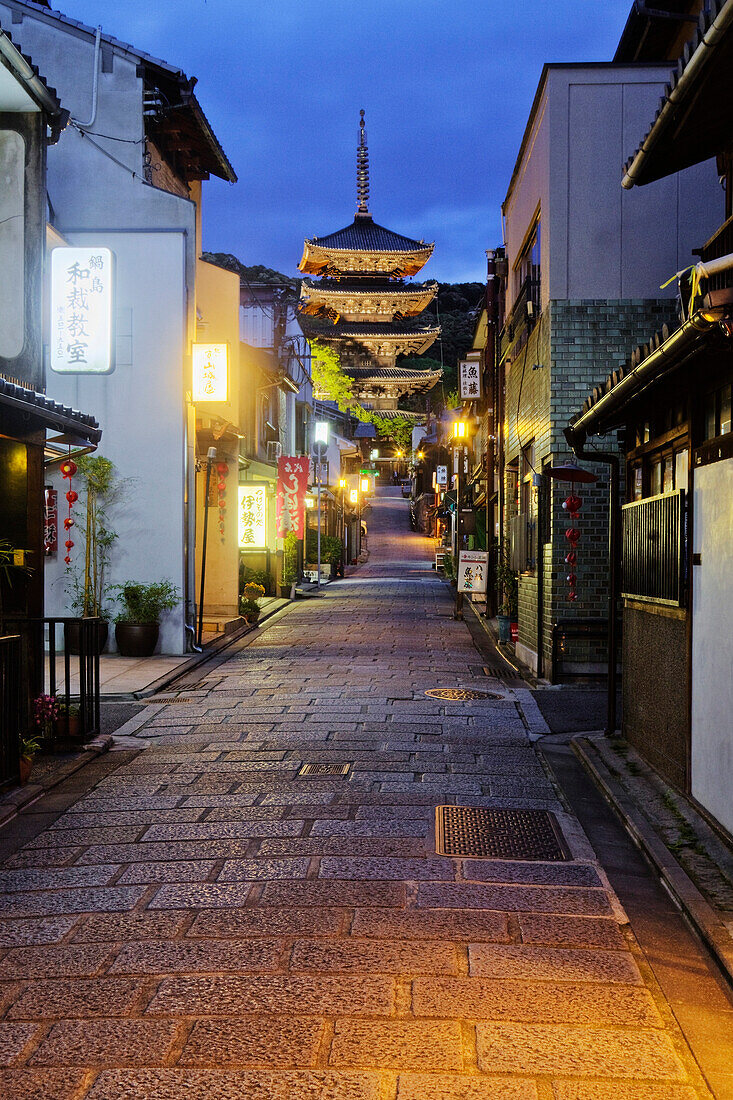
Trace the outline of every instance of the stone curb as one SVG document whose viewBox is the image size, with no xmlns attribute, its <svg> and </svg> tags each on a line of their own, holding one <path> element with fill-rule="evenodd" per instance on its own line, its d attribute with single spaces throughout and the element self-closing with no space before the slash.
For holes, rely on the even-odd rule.
<svg viewBox="0 0 733 1100">
<path fill-rule="evenodd" d="M 62 766 L 42 783 L 30 783 L 9 792 L 0 803 L 0 828 L 14 819 L 22 809 L 31 804 L 87 765 L 99 756 L 109 751 L 113 743 L 113 735 L 101 735 L 87 744 L 85 748 L 70 764 Z"/>
<path fill-rule="evenodd" d="M 572 749 L 621 820 L 633 841 L 657 871 L 670 894 L 711 952 L 730 984 L 733 985 L 733 940 L 712 906 L 708 903 L 621 785 L 613 777 L 590 740 L 585 737 L 577 737 L 570 740 Z"/>
</svg>

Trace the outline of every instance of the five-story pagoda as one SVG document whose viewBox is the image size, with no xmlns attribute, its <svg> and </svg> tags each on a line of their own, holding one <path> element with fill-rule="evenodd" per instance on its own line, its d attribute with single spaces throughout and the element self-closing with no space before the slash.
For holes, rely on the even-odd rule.
<svg viewBox="0 0 733 1100">
<path fill-rule="evenodd" d="M 342 368 L 354 380 L 354 393 L 361 403 L 375 410 L 397 410 L 399 397 L 429 391 L 441 377 L 441 370 L 410 370 L 395 365 L 399 355 L 418 355 L 427 350 L 440 334 L 440 326 L 421 324 L 418 319 L 437 293 L 437 283 L 418 284 L 404 281 L 419 272 L 433 252 L 434 244 L 408 238 L 376 224 L 368 210 L 369 174 L 364 114 L 362 109 L 357 156 L 357 211 L 352 224 L 326 236 L 306 240 L 300 270 L 319 279 L 304 278 L 301 288 L 301 322 L 306 335 L 332 347 L 339 353 Z"/>
</svg>

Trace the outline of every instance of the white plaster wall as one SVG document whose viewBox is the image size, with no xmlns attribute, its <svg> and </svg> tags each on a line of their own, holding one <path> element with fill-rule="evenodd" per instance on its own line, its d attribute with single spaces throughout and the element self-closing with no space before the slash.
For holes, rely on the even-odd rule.
<svg viewBox="0 0 733 1100">
<path fill-rule="evenodd" d="M 695 470 L 693 496 L 693 550 L 701 555 L 701 564 L 693 567 L 691 772 L 692 794 L 729 832 L 733 833 L 733 634 L 731 630 L 731 612 L 733 604 L 733 458 Z"/>
<path fill-rule="evenodd" d="M 186 439 L 184 394 L 186 359 L 185 236 L 180 233 L 75 234 L 73 243 L 109 246 L 116 255 L 117 302 L 120 309 L 132 311 L 131 361 L 105 377 L 48 374 L 48 391 L 54 399 L 96 415 L 104 431 L 98 452 L 111 460 L 126 483 L 124 498 L 110 518 L 119 537 L 112 550 L 111 584 L 131 580 L 147 582 L 169 579 L 184 592 L 184 463 Z M 63 553 L 46 561 L 47 615 L 68 613 L 65 595 Z M 184 652 L 183 603 L 162 624 L 159 648 L 162 653 Z M 63 488 L 59 486 L 59 505 L 63 509 Z"/>
</svg>

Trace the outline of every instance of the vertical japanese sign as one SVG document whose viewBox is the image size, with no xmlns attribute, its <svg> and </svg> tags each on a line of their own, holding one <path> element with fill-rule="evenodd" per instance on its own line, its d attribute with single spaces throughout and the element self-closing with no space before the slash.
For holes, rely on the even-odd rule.
<svg viewBox="0 0 733 1100">
<path fill-rule="evenodd" d="M 58 522 L 57 499 L 57 490 L 48 488 L 45 489 L 44 512 L 44 555 L 49 556 L 56 553 L 58 548 Z"/>
<path fill-rule="evenodd" d="M 206 401 L 226 402 L 228 395 L 228 347 L 227 343 L 215 344 L 193 343 L 192 348 L 193 377 L 192 382 L 192 397 L 194 404 Z"/>
<path fill-rule="evenodd" d="M 266 487 L 264 483 L 238 485 L 238 537 L 240 549 L 265 549 L 267 544 L 267 530 L 266 513 L 267 509 L 266 494 Z"/>
<path fill-rule="evenodd" d="M 277 500 L 276 510 L 277 536 L 283 538 L 290 530 L 300 539 L 304 537 L 304 520 L 305 500 L 310 474 L 310 459 L 305 456 L 295 457 L 281 456 L 278 460 Z"/>
<path fill-rule="evenodd" d="M 441 487 L 447 487 L 448 477 L 448 470 L 447 465 L 439 465 L 436 467 L 435 482 L 436 486 Z"/>
<path fill-rule="evenodd" d="M 487 581 L 488 553 L 479 551 L 460 551 L 459 558 L 458 583 L 458 592 L 486 593 Z"/>
<path fill-rule="evenodd" d="M 479 399 L 482 395 L 481 375 L 480 364 L 476 361 L 468 360 L 459 362 L 459 376 L 460 396 L 461 400 Z"/>
<path fill-rule="evenodd" d="M 106 374 L 114 370 L 112 312 L 113 302 L 114 258 L 110 249 L 101 247 L 57 247 L 51 252 L 51 319 L 50 364 L 52 370 L 58 373 L 88 374 Z"/>
</svg>

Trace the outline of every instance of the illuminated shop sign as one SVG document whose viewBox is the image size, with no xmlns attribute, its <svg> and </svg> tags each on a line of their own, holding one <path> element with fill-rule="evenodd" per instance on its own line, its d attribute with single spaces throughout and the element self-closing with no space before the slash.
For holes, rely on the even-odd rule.
<svg viewBox="0 0 733 1100">
<path fill-rule="evenodd" d="M 267 547 L 266 498 L 266 486 L 262 483 L 258 484 L 239 485 L 238 490 L 238 535 L 239 547 L 246 550 L 263 549 Z"/>
<path fill-rule="evenodd" d="M 228 347 L 227 343 L 217 344 L 194 343 L 192 348 L 193 370 L 193 383 L 192 388 L 194 404 L 207 401 L 226 402 L 228 397 Z"/>
<path fill-rule="evenodd" d="M 114 258 L 111 249 L 100 247 L 58 247 L 51 251 L 51 321 L 50 366 L 57 373 L 82 374 L 106 374 L 114 370 L 112 313 L 113 305 Z"/>
</svg>

